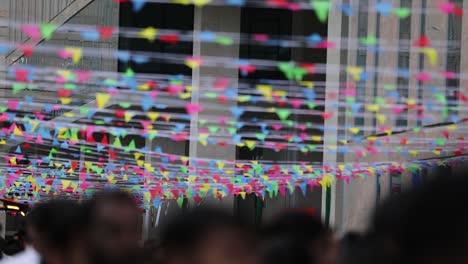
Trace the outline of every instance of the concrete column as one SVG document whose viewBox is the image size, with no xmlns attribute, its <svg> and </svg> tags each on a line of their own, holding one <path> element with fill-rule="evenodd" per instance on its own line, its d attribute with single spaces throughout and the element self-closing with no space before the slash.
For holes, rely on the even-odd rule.
<svg viewBox="0 0 468 264">
<path fill-rule="evenodd" d="M 377 68 L 380 67 L 389 69 L 391 74 L 382 73 L 378 73 L 375 84 L 370 86 L 377 92 L 375 96 L 386 98 L 385 93 L 384 85 L 396 85 L 397 77 L 392 74 L 391 71 L 398 66 L 398 60 L 399 56 L 398 49 L 392 50 L 387 50 L 383 48 L 384 52 L 375 54 L 378 58 L 378 64 L 373 67 Z M 379 45 L 384 46 L 394 46 L 398 45 L 399 33 L 399 18 L 395 16 L 380 16 L 380 24 Z M 391 127 L 395 126 L 396 117 L 392 113 L 392 109 L 381 109 L 376 113 L 384 116 L 386 120 L 377 118 L 376 123 L 377 126 L 384 126 Z M 373 100 L 372 96 L 369 97 Z"/>
<path fill-rule="evenodd" d="M 468 72 L 468 50 L 463 47 L 467 47 L 468 43 L 468 16 L 464 15 L 462 18 L 462 30 L 460 48 L 461 46 L 460 53 L 460 74 Z M 461 94 L 468 95 L 468 79 L 464 78 L 465 79 L 460 79 L 459 90 Z M 468 112 L 466 103 L 463 103 L 459 98 L 459 106 L 465 107 L 464 110 L 462 109 L 459 114 L 461 117 L 466 116 Z M 468 1 L 463 1 L 463 6 L 464 10 L 468 10 Z"/>
<path fill-rule="evenodd" d="M 192 116 L 190 131 L 191 140 L 189 150 L 189 156 L 191 159 L 202 158 L 228 160 L 236 160 L 236 146 L 232 145 L 225 147 L 216 146 L 211 144 L 204 146 L 198 140 L 198 136 L 207 128 L 200 125 L 198 121 L 204 119 L 210 122 L 219 122 L 212 119 L 221 116 L 232 117 L 229 107 L 236 105 L 236 102 L 217 103 L 215 100 L 199 98 L 193 95 L 192 102 L 204 106 L 204 111 Z M 201 31 L 207 30 L 217 32 L 240 32 L 241 14 L 240 8 L 223 6 L 223 7 L 206 6 L 202 8 L 195 8 L 194 31 Z M 206 81 L 206 77 L 222 77 L 230 79 L 229 87 L 237 87 L 238 77 L 238 72 L 237 68 L 215 67 L 202 67 L 194 69 L 192 75 L 194 88 L 198 89 L 198 93 L 193 94 L 202 94 L 206 91 L 211 89 L 211 82 Z M 236 59 L 239 58 L 239 45 L 222 46 L 217 44 L 203 43 L 198 39 L 194 39 L 193 56 L 215 56 L 228 57 Z M 231 141 L 231 137 L 226 128 L 220 128 L 216 140 L 222 140 Z M 226 197 L 222 202 L 222 207 L 233 209 L 234 204 L 234 199 Z M 203 203 L 211 203 L 212 201 L 218 204 L 217 200 L 207 198 Z M 224 171 L 229 170 L 234 171 L 234 166 L 226 166 Z M 192 173 L 196 174 L 196 170 Z"/>
<path fill-rule="evenodd" d="M 9 0 L 0 0 L 0 19 L 3 20 L 9 20 Z M 0 82 L 1 82 L 5 81 L 6 77 L 6 59 L 4 54 L 0 54 Z M 4 26 L 0 27 L 0 42 L 7 42 L 9 39 L 9 26 L 3 27 Z M 5 90 L 1 88 L 0 93 L 0 97 L 4 97 L 5 95 Z"/>
<path fill-rule="evenodd" d="M 425 26 L 424 28 L 425 34 L 431 42 L 436 42 L 443 43 L 447 40 L 448 32 L 448 15 L 441 12 L 437 12 L 432 14 L 426 14 Z M 424 72 L 433 72 L 438 73 L 446 70 L 447 58 L 445 55 L 447 51 L 446 44 L 442 47 L 438 47 L 437 51 L 440 55 L 436 64 L 432 65 L 426 55 L 424 58 Z M 441 74 L 434 74 L 436 75 L 431 77 L 434 78 L 425 84 L 430 85 L 423 89 L 423 101 L 431 100 L 435 101 L 432 90 L 428 87 L 437 87 L 445 96 L 446 90 L 446 80 L 439 75 Z M 423 125 L 435 124 L 444 122 L 441 110 L 435 111 L 434 109 L 433 111 L 425 113 L 425 115 L 429 114 L 433 115 L 433 120 L 422 122 Z M 429 10 L 437 8 L 437 1 L 427 1 L 426 6 Z M 440 103 L 433 104 L 440 107 Z"/>
<path fill-rule="evenodd" d="M 368 78 L 365 82 L 365 97 L 364 104 L 374 104 L 374 79 L 376 75 L 376 71 L 380 64 L 376 53 L 371 51 L 367 51 L 366 60 L 366 66 L 363 70 L 369 72 Z M 362 11 L 360 12 L 367 12 L 368 17 L 368 21 L 367 36 L 377 36 L 377 32 L 381 29 L 378 24 L 383 18 L 376 12 Z M 371 111 L 370 113 L 366 108 L 365 114 L 367 115 L 364 118 L 364 127 L 373 128 L 373 130 L 364 131 L 364 135 L 366 136 L 375 134 L 375 130 L 376 130 L 374 126 L 375 114 L 371 115 Z M 369 7 L 373 8 L 378 1 L 376 0 L 368 0 Z M 364 109 L 367 106 L 363 105 Z"/>
<path fill-rule="evenodd" d="M 321 214 L 324 221 L 327 214 L 326 195 L 327 192 L 331 192 L 331 200 L 329 224 L 333 227 L 339 227 L 341 224 L 341 212 L 343 188 L 341 183 L 335 183 L 328 189 L 322 191 L 322 212 Z M 343 22 L 344 17 L 341 12 L 334 8 L 331 8 L 329 12 L 328 31 L 328 39 L 337 39 L 342 37 L 344 25 Z M 327 67 L 326 92 L 331 93 L 333 92 L 339 94 L 339 86 L 335 85 L 340 82 L 340 76 L 334 67 Z M 327 98 L 326 101 L 325 112 L 333 112 L 335 113 L 332 118 L 327 119 L 324 123 L 325 127 L 337 127 L 340 125 L 338 115 L 332 104 L 337 103 L 339 99 L 331 99 Z M 341 65 L 341 55 L 342 43 L 338 42 L 336 45 L 336 49 L 329 49 L 327 55 L 327 64 L 332 65 Z M 323 156 L 323 162 L 331 164 L 335 164 L 339 161 L 336 154 L 328 151 L 324 151 Z M 324 134 L 324 142 L 330 142 L 330 139 L 336 139 L 338 135 L 338 130 L 331 130 Z M 343 0 L 338 0 L 333 4 L 342 4 Z"/>
<path fill-rule="evenodd" d="M 420 37 L 421 17 L 420 15 L 413 11 L 421 9 L 421 1 L 412 1 L 412 5 L 411 25 L 411 39 L 417 39 Z M 413 45 L 410 45 L 410 61 L 409 68 L 412 73 L 418 72 L 419 64 L 419 55 L 418 48 Z M 409 77 L 409 84 L 408 98 L 417 99 L 418 97 L 418 81 L 413 77 Z M 417 110 L 409 110 L 407 115 L 408 119 L 408 128 L 417 127 Z"/>
<path fill-rule="evenodd" d="M 0 223 L 1 227 L 0 232 L 0 236 L 1 238 L 5 238 L 6 232 L 6 223 L 7 225 L 6 220 L 7 216 L 6 211 L 0 211 Z"/>
<path fill-rule="evenodd" d="M 1 84 L 2 82 L 6 81 L 6 73 L 7 69 L 6 58 L 4 54 L 0 54 L 0 88 L 0 97 L 5 98 L 7 95 L 7 90 L 5 86 Z M 0 20 L 9 20 L 9 10 L 10 0 L 0 0 Z M 0 42 L 7 42 L 9 39 L 9 31 L 10 33 L 9 27 L 0 27 Z M 0 153 L 4 153 L 9 149 L 4 145 L 0 145 Z M 7 163 L 3 157 L 0 161 L 0 166 L 1 166 Z M 4 236 L 4 231 L 3 234 Z"/>
</svg>

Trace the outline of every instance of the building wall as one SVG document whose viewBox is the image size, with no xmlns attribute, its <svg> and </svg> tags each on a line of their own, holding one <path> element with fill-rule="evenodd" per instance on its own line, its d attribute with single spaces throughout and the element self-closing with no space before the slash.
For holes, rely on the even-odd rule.
<svg viewBox="0 0 468 264">
<path fill-rule="evenodd" d="M 0 98 L 4 97 L 6 92 L 5 87 L 2 83 L 6 80 L 6 69 L 5 56 L 2 54 L 0 54 Z M 9 0 L 0 0 L 0 20 L 9 20 Z M 0 237 L 5 237 L 6 225 L 6 216 L 5 212 L 0 212 L 0 224 L 2 227 L 0 231 Z M 0 42 L 4 42 L 8 41 L 8 27 L 0 27 Z M 6 165 L 5 159 L 0 159 L 0 166 Z M 3 153 L 6 148 L 2 145 L 0 145 L 0 153 Z"/>
<path fill-rule="evenodd" d="M 431 65 L 424 56 L 420 56 L 414 48 L 410 48 L 407 57 L 404 51 L 400 50 L 379 55 L 372 52 L 357 52 L 355 39 L 372 35 L 381 38 L 381 44 L 391 42 L 393 47 L 398 45 L 392 41 L 402 38 L 402 22 L 393 17 L 383 17 L 374 12 L 370 13 L 362 12 L 349 18 L 343 17 L 342 13 L 331 9 L 328 31 L 329 37 L 348 38 L 352 40 L 337 42 L 339 48 L 328 51 L 327 62 L 331 65 L 341 65 L 341 72 L 346 71 L 345 65 L 357 65 L 372 71 L 380 67 L 391 68 L 407 63 L 414 74 L 420 71 L 433 71 L 447 68 L 448 62 L 443 55 L 446 51 L 442 50 L 442 55 L 436 67 Z M 93 25 L 99 24 L 118 26 L 118 5 L 110 1 L 72 0 L 0 0 L 0 18 L 10 19 L 12 23 L 35 23 L 40 21 L 61 24 L 66 22 Z M 363 230 L 371 211 L 381 197 L 388 195 L 390 183 L 388 175 L 382 175 L 379 179 L 371 178 L 353 181 L 349 184 L 340 182 L 332 187 L 331 223 L 341 231 L 348 230 Z M 70 65 L 52 56 L 37 55 L 23 60 L 20 51 L 15 51 L 4 58 L 0 57 L 0 81 L 3 65 L 20 64 L 29 64 L 62 68 L 83 68 L 93 70 L 117 72 L 117 61 L 96 57 L 84 59 L 79 65 Z M 394 76 L 380 72 L 357 84 L 358 93 L 364 103 L 372 103 L 375 96 L 384 96 L 384 85 L 409 86 L 407 96 L 424 100 L 432 98 L 428 89 L 422 89 L 419 83 L 412 78 L 404 85 Z M 240 27 L 241 10 L 230 7 L 212 7 L 201 10 L 197 9 L 194 23 L 199 30 L 209 30 L 231 32 L 238 32 Z M 269 219 L 284 207 L 319 207 L 323 217 L 325 208 L 324 192 L 318 190 L 314 192 L 308 192 L 304 198 L 298 191 L 291 197 L 279 197 L 265 200 L 264 218 Z M 446 15 L 432 15 L 429 17 L 414 15 L 408 18 L 411 22 L 410 39 L 417 39 L 420 35 L 426 34 L 435 41 L 445 41 L 449 35 L 449 20 Z M 169 142 L 163 141 L 152 143 L 167 146 L 175 154 L 183 153 L 192 157 L 236 159 L 236 147 L 214 149 L 201 146 L 197 140 L 190 142 L 189 151 L 182 145 L 175 147 Z M 396 126 L 398 120 L 386 111 L 379 113 L 388 117 L 386 121 L 379 121 L 376 115 L 361 118 L 352 116 L 340 119 L 337 115 L 326 122 L 326 126 L 332 127 L 349 125 L 371 127 L 369 131 L 362 132 L 362 135 L 375 134 L 379 125 Z M 100 43 L 88 43 L 66 35 L 57 34 L 47 44 L 68 45 L 99 49 L 104 56 L 119 46 L 116 37 Z M 239 56 L 239 46 L 222 47 L 194 42 L 194 55 L 227 55 L 235 58 Z M 194 86 L 200 86 L 199 77 L 211 75 L 229 77 L 233 79 L 232 85 L 236 86 L 238 75 L 237 70 L 218 68 L 203 68 L 193 71 Z M 303 158 L 307 160 L 321 160 L 332 163 L 360 161 L 352 154 L 341 156 L 329 151 Z M 352 83 L 352 77 L 336 74 L 336 69 L 329 68 L 327 72 L 327 92 L 340 92 L 337 83 Z M 0 40 L 7 35 L 10 41 L 33 43 L 12 25 L 8 31 L 0 27 Z M 399 127 L 405 129 L 434 122 L 428 121 L 416 122 L 416 112 L 412 110 L 402 117 L 408 121 Z M 282 154 L 270 152 L 265 154 L 264 159 L 297 160 L 300 154 L 292 151 Z M 299 31 L 309 28 L 298 15 L 293 18 L 295 34 L 304 33 Z M 342 135 L 350 137 L 351 132 L 344 130 L 330 132 L 325 135 L 325 142 L 329 144 L 328 140 Z M 468 51 L 461 50 L 460 72 L 466 72 L 468 68 Z M 198 125 L 199 118 L 209 118 L 211 113 L 204 113 L 208 116 L 195 118 L 192 123 L 191 130 L 192 137 L 196 138 L 200 132 Z M 341 0 L 336 2 L 348 2 L 354 6 L 360 6 L 365 9 L 376 1 Z M 411 7 L 419 10 L 423 2 L 427 2 L 429 8 L 434 8 L 434 1 L 410 1 Z M 315 56 L 304 51 L 295 51 L 292 59 L 297 60 Z M 367 156 L 366 162 L 375 162 L 389 160 L 386 155 Z M 462 31 L 462 47 L 468 40 L 468 26 L 463 26 Z M 442 89 L 447 84 L 439 79 L 434 79 L 429 84 L 438 86 Z M 176 210 L 177 205 L 172 201 L 165 204 L 165 210 Z M 234 208 L 234 199 L 226 199 L 222 205 Z M 378 180 L 385 190 L 379 194 L 376 190 Z M 52 94 L 36 94 L 34 96 L 50 99 Z M 468 87 L 466 79 L 457 84 L 461 87 Z M 431 158 L 435 155 L 422 155 L 415 158 Z M 391 157 L 403 162 L 405 157 Z M 468 24 L 465 15 L 462 24 Z M 408 176 L 403 176 L 404 182 L 408 182 Z M 89 103 L 86 97 L 81 104 Z M 230 115 L 229 111 L 224 111 L 224 115 Z M 441 116 L 436 116 L 434 120 L 440 120 Z"/>
<path fill-rule="evenodd" d="M 385 85 L 393 85 L 403 98 L 415 98 L 421 102 L 435 101 L 431 88 L 435 86 L 448 97 L 453 96 L 453 91 L 460 90 L 466 94 L 467 81 L 449 82 L 439 77 L 438 72 L 449 71 L 463 73 L 468 70 L 468 50 L 460 48 L 467 42 L 468 22 L 467 17 L 457 18 L 440 13 L 420 14 L 414 11 L 426 8 L 436 10 L 437 1 L 410 1 L 406 0 L 394 1 L 394 5 L 407 7 L 413 9 L 412 15 L 405 20 L 400 20 L 392 16 L 381 16 L 374 12 L 368 13 L 364 11 L 370 5 L 374 5 L 376 1 L 341 0 L 336 3 L 346 3 L 363 8 L 360 12 L 355 12 L 354 16 L 347 18 L 340 12 L 331 11 L 329 25 L 329 37 L 350 38 L 340 42 L 341 52 L 329 52 L 327 63 L 332 64 L 342 64 L 341 70 L 346 71 L 345 65 L 356 65 L 371 73 L 369 79 L 355 82 L 350 74 L 343 80 L 331 74 L 327 77 L 327 81 L 334 78 L 341 83 L 355 83 L 359 102 L 370 104 L 376 96 L 385 97 Z M 331 211 L 331 225 L 336 227 L 340 234 L 350 230 L 364 230 L 371 214 L 378 201 L 388 196 L 391 192 L 391 182 L 390 175 L 382 175 L 377 178 L 373 177 L 355 180 L 348 184 L 338 181 L 331 189 L 332 194 Z M 452 120 L 444 120 L 441 113 L 433 113 L 432 120 L 417 120 L 417 110 L 410 110 L 396 117 L 390 110 L 383 110 L 374 114 L 362 118 L 347 114 L 345 118 L 330 119 L 325 122 L 327 126 L 367 127 L 369 131 L 362 131 L 357 135 L 379 135 L 378 126 L 392 127 L 394 131 L 408 131 L 417 126 L 432 125 Z M 385 153 L 359 158 L 352 152 L 343 157 L 338 154 L 324 152 L 324 161 L 335 163 L 344 162 L 375 162 L 398 161 L 402 162 L 417 159 L 441 158 L 444 156 L 433 153 L 419 154 L 413 157 L 406 157 L 400 154 L 389 156 Z M 426 56 L 421 54 L 411 43 L 423 35 L 427 35 L 433 44 L 438 47 L 445 46 L 448 40 L 454 42 L 461 41 L 460 45 L 438 48 L 439 59 L 436 65 L 432 65 Z M 380 46 L 390 45 L 398 48 L 379 54 L 368 51 L 356 51 L 360 38 L 374 36 L 380 39 Z M 388 137 L 392 140 L 401 137 L 428 139 L 442 136 L 441 132 L 450 127 L 442 126 L 434 128 L 424 128 L 422 135 L 409 132 Z M 393 74 L 396 67 L 409 68 L 411 79 L 399 78 Z M 434 75 L 426 84 L 417 81 L 415 75 L 420 72 L 428 72 Z M 405 172 L 402 176 L 402 190 L 412 187 L 411 173 Z M 449 112 L 463 119 L 468 113 L 466 109 L 462 108 Z M 413 143 L 413 148 L 431 149 L 430 144 Z M 350 139 L 354 136 L 349 130 L 339 131 L 340 135 Z M 459 164 L 453 169 L 459 174 L 464 165 Z M 467 7 L 467 1 L 455 1 L 457 5 Z M 396 142 L 391 145 L 384 145 L 387 150 L 394 150 Z M 450 137 L 462 136 L 463 133 L 454 131 Z M 453 58 L 449 59 L 450 54 L 458 54 L 459 61 Z M 385 120 L 377 118 L 377 113 L 386 116 Z M 467 128 L 463 125 L 458 125 L 459 132 Z M 329 139 L 336 138 L 338 134 L 330 133 Z M 334 91 L 331 84 L 327 88 L 327 92 Z M 427 174 L 438 174 L 435 169 Z M 375 74 L 375 69 L 382 70 Z M 454 146 L 445 146 L 453 149 Z"/>
</svg>

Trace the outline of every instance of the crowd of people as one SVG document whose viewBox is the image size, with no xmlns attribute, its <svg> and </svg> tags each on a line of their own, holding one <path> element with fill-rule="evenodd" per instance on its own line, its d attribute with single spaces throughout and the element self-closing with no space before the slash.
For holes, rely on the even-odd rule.
<svg viewBox="0 0 468 264">
<path fill-rule="evenodd" d="M 227 212 L 211 208 L 199 208 L 177 217 L 164 226 L 158 239 L 141 244 L 141 212 L 134 199 L 123 192 L 115 191 L 98 193 L 92 200 L 80 203 L 72 201 L 54 200 L 35 205 L 27 216 L 23 241 L 24 250 L 18 254 L 2 259 L 1 264 L 25 263 L 32 264 L 120 264 L 134 263 L 151 264 L 278 264 L 291 263 L 300 264 L 319 264 L 430 263 L 468 263 L 468 215 L 463 208 L 468 202 L 468 178 L 458 177 L 442 177 L 416 189 L 392 197 L 377 207 L 366 232 L 360 233 L 350 233 L 340 238 L 317 218 L 304 211 L 289 211 L 281 214 L 271 222 L 259 227 L 249 226 Z"/>
</svg>

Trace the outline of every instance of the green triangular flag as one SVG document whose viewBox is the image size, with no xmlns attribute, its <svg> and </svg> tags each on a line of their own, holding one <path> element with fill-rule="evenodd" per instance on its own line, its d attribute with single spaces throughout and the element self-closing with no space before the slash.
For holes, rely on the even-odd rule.
<svg viewBox="0 0 468 264">
<path fill-rule="evenodd" d="M 156 131 L 152 131 L 148 133 L 150 141 L 151 140 L 153 140 L 158 134 L 158 132 Z"/>
<path fill-rule="evenodd" d="M 22 83 L 14 83 L 12 87 L 13 91 L 13 94 L 16 94 L 22 90 L 26 89 L 26 84 Z"/>
<path fill-rule="evenodd" d="M 233 39 L 228 37 L 219 37 L 215 39 L 215 42 L 222 45 L 232 45 L 233 43 Z"/>
<path fill-rule="evenodd" d="M 130 107 L 132 105 L 130 103 L 126 102 L 122 102 L 118 104 L 120 105 L 119 106 L 122 108 L 126 109 Z"/>
<path fill-rule="evenodd" d="M 122 146 L 120 141 L 119 137 L 116 137 L 113 145 L 116 147 L 121 147 Z"/>
<path fill-rule="evenodd" d="M 400 19 L 404 19 L 410 16 L 411 14 L 411 10 L 407 8 L 397 8 L 392 11 L 395 15 L 397 15 Z"/>
<path fill-rule="evenodd" d="M 316 107 L 316 103 L 310 102 L 308 103 L 307 104 L 308 108 L 310 109 L 314 109 Z"/>
<path fill-rule="evenodd" d="M 446 144 L 446 139 L 444 138 L 436 138 L 435 141 L 437 145 L 442 146 Z"/>
<path fill-rule="evenodd" d="M 285 120 L 288 118 L 291 113 L 289 110 L 285 109 L 277 109 L 276 112 L 279 118 L 284 121 Z"/>
<path fill-rule="evenodd" d="M 378 41 L 376 37 L 371 35 L 372 36 L 369 36 L 365 38 L 361 38 L 361 40 L 360 40 L 362 45 L 368 46 L 372 46 L 377 45 Z"/>
<path fill-rule="evenodd" d="M 206 98 L 213 99 L 217 97 L 217 93 L 213 92 L 208 92 L 204 94 Z"/>
<path fill-rule="evenodd" d="M 294 68 L 292 71 L 294 75 L 294 79 L 298 82 L 302 81 L 303 77 L 309 72 L 307 70 L 299 67 L 298 68 Z"/>
<path fill-rule="evenodd" d="M 280 63 L 278 63 L 278 67 L 285 75 L 288 80 L 292 80 L 294 76 L 293 75 L 293 71 L 294 69 L 290 62 L 282 62 Z"/>
<path fill-rule="evenodd" d="M 238 129 L 234 128 L 230 127 L 229 129 L 228 127 L 228 132 L 232 135 L 236 134 L 237 130 Z"/>
<path fill-rule="evenodd" d="M 124 149 L 125 152 L 129 152 L 135 149 L 135 144 L 134 140 L 131 140 L 130 144 Z"/>
<path fill-rule="evenodd" d="M 89 111 L 89 108 L 85 107 L 80 107 L 79 110 L 80 110 L 80 114 L 83 115 L 87 115 Z"/>
<path fill-rule="evenodd" d="M 290 120 L 286 120 L 282 121 L 284 124 L 290 127 L 292 127 L 294 125 L 294 121 Z"/>
<path fill-rule="evenodd" d="M 317 148 L 317 146 L 315 145 L 308 144 L 307 146 L 310 151 L 315 151 Z"/>
<path fill-rule="evenodd" d="M 256 133 L 257 140 L 258 139 L 262 141 L 264 141 L 264 140 L 266 136 L 265 134 L 261 133 Z"/>
<path fill-rule="evenodd" d="M 317 0 L 311 2 L 312 7 L 314 8 L 317 16 L 320 22 L 324 23 L 327 21 L 330 5 L 329 1 Z"/>
<path fill-rule="evenodd" d="M 179 208 L 182 208 L 184 202 L 184 198 L 183 197 L 179 197 L 177 200 L 177 205 L 178 203 Z"/>
<path fill-rule="evenodd" d="M 66 83 L 68 84 L 64 84 L 64 89 L 69 90 L 75 90 L 77 87 L 78 86 L 72 83 Z"/>
<path fill-rule="evenodd" d="M 217 132 L 219 128 L 216 126 L 208 126 L 208 130 L 212 133 L 216 133 Z"/>
<path fill-rule="evenodd" d="M 52 24 L 43 23 L 41 24 L 40 25 L 40 29 L 42 37 L 46 40 L 50 40 L 52 36 L 52 35 L 57 28 L 57 26 Z"/>
</svg>

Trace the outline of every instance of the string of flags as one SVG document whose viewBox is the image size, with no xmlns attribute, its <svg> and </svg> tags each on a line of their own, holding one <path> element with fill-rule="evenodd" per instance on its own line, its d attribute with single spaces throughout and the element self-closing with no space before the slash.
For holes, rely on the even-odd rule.
<svg viewBox="0 0 468 264">
<path fill-rule="evenodd" d="M 0 42 L 0 55 L 19 50 L 25 58 L 47 56 L 71 63 L 66 67 L 16 63 L 8 67 L 5 73 L 7 78 L 0 82 L 13 97 L 0 98 L 0 146 L 7 150 L 0 153 L 0 195 L 9 198 L 28 203 L 57 196 L 83 200 L 95 191 L 107 188 L 122 188 L 139 197 L 142 206 L 158 206 L 166 199 L 176 199 L 180 206 L 186 198 L 198 203 L 206 197 L 222 198 L 255 194 L 262 199 L 320 187 L 326 188 L 338 180 L 346 181 L 405 171 L 414 173 L 432 166 L 449 166 L 466 161 L 468 122 L 467 114 L 468 91 L 456 84 L 448 85 L 450 80 L 468 80 L 467 74 L 435 69 L 441 57 L 458 52 L 445 48 L 452 43 L 432 40 L 423 35 L 403 45 L 399 42 L 384 41 L 372 35 L 346 40 L 356 44 L 339 48 L 379 54 L 403 50 L 423 55 L 432 67 L 430 71 L 401 68 L 343 65 L 291 61 L 251 60 L 212 56 L 189 56 L 181 54 L 108 49 L 103 54 L 100 48 L 73 46 L 58 46 L 51 43 L 55 34 L 77 34 L 85 41 L 99 42 L 118 37 L 143 39 L 152 43 L 157 41 L 175 46 L 194 39 L 225 46 L 245 44 L 262 46 L 295 47 L 334 50 L 342 39 L 327 38 L 316 33 L 306 36 L 273 36 L 266 34 L 237 34 L 207 31 L 187 31 L 153 28 L 123 28 L 109 26 L 57 25 L 46 23 L 34 24 L 8 21 L 8 26 L 25 34 L 31 40 L 24 42 Z M 435 13 L 462 17 L 463 9 L 450 2 L 439 2 L 436 9 L 416 9 L 400 8 L 389 2 L 381 1 L 363 10 L 351 5 L 335 5 L 326 0 L 313 0 L 307 3 L 272 0 L 263 1 L 219 0 L 113 0 L 120 3 L 131 2 L 136 14 L 142 11 L 147 3 L 193 4 L 199 7 L 210 5 L 253 6 L 298 10 L 313 9 L 321 23 L 326 23 L 330 11 L 339 11 L 350 17 L 364 11 L 407 20 L 413 12 Z M 192 70 L 204 67 L 217 67 L 233 69 L 243 78 L 231 78 L 219 76 L 201 76 L 195 86 L 191 76 L 139 73 L 129 67 L 121 73 L 84 69 L 83 59 L 94 56 L 142 65 L 155 61 L 183 65 Z M 280 160 L 269 158 L 254 160 L 194 157 L 189 155 L 174 154 L 160 142 L 170 142 L 171 146 L 193 142 L 205 147 L 222 148 L 242 148 L 252 152 L 258 151 L 274 157 L 276 153 L 295 151 L 302 155 L 300 160 Z M 393 82 L 376 84 L 378 93 L 363 95 L 367 84 L 379 74 L 406 80 L 409 84 L 404 89 L 420 89 L 423 95 L 410 95 Z M 359 162 L 328 163 L 307 158 L 322 152 L 350 154 Z M 314 77 L 321 74 L 346 74 L 348 82 L 344 83 L 325 81 Z M 255 72 L 264 70 L 277 71 L 283 79 L 254 79 Z M 373 124 L 346 122 L 331 125 L 326 122 L 335 118 L 371 120 Z M 368 163 L 365 158 L 382 153 L 389 157 L 389 162 Z M 435 132 L 425 125 L 445 122 L 445 127 Z M 405 119 L 416 117 L 405 126 L 397 125 L 397 120 Z M 441 158 L 427 161 L 417 160 L 427 154 Z M 337 136 L 324 136 L 331 131 L 337 131 Z M 447 85 L 433 85 L 434 79 Z M 327 90 L 339 87 L 340 93 Z M 402 158 L 411 162 L 394 161 Z M 198 129 L 192 134 L 192 126 Z"/>
</svg>

